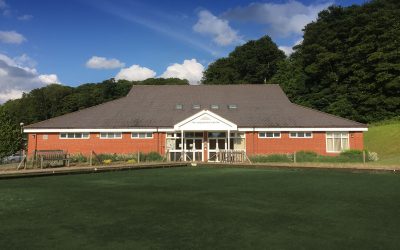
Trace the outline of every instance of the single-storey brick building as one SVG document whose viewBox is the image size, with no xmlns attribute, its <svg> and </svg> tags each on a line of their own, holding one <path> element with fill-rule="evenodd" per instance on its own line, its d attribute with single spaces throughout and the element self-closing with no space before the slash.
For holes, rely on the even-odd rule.
<svg viewBox="0 0 400 250">
<path fill-rule="evenodd" d="M 291 103 L 278 85 L 210 85 L 188 86 L 169 85 L 157 86 L 133 86 L 129 94 L 125 97 L 89 108 L 26 126 L 23 131 L 28 134 L 28 155 L 32 156 L 35 150 L 64 150 L 71 154 L 88 154 L 92 151 L 99 153 L 112 153 L 123 154 L 154 151 L 169 156 L 172 160 L 203 161 L 219 161 L 218 154 L 221 150 L 242 150 L 248 155 L 260 154 L 291 153 L 303 150 L 312 151 L 324 155 L 337 154 L 346 149 L 363 149 L 363 131 L 367 131 L 367 126 L 363 124 Z"/>
</svg>

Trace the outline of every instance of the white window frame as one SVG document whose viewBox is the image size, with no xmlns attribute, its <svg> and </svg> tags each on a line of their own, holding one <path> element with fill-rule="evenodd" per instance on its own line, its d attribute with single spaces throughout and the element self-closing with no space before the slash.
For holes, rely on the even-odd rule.
<svg viewBox="0 0 400 250">
<path fill-rule="evenodd" d="M 313 138 L 313 132 L 311 131 L 293 131 L 289 132 L 289 138 L 302 139 L 309 139 Z M 304 136 L 303 137 L 299 137 L 298 134 L 299 133 L 304 133 Z M 311 133 L 311 136 L 306 136 L 307 133 Z M 292 136 L 292 132 L 293 133 L 297 134 L 294 136 Z"/>
<path fill-rule="evenodd" d="M 258 138 L 265 139 L 279 139 L 281 138 L 281 134 L 283 133 L 276 131 L 273 132 L 269 131 L 259 131 L 258 134 Z M 268 137 L 267 134 L 268 133 L 272 133 L 272 137 Z M 279 133 L 279 136 L 275 136 L 276 133 Z M 260 134 L 263 134 L 261 133 L 265 134 L 265 136 L 261 136 Z"/>
<path fill-rule="evenodd" d="M 178 139 L 182 137 L 180 132 L 167 132 L 166 137 L 167 138 L 178 138 Z"/>
<path fill-rule="evenodd" d="M 148 139 L 152 139 L 154 138 L 154 134 L 153 132 L 132 132 L 131 135 L 131 139 L 140 139 L 144 140 Z M 145 137 L 140 137 L 139 133 L 140 134 L 145 134 Z M 139 135 L 136 137 L 132 136 L 135 134 Z M 151 137 L 146 136 L 149 134 L 151 133 Z"/>
<path fill-rule="evenodd" d="M 90 139 L 90 133 L 86 132 L 62 132 L 60 133 L 59 134 L 59 139 L 66 140 L 70 139 L 71 140 L 77 140 L 82 139 L 87 140 L 85 139 Z M 76 134 L 82 134 L 82 137 L 80 138 L 75 138 Z M 74 134 L 74 138 L 68 138 L 68 134 Z M 66 137 L 64 138 L 60 135 L 65 134 L 66 134 Z M 87 134 L 87 137 L 84 137 L 84 134 Z"/>
<path fill-rule="evenodd" d="M 336 132 L 330 131 L 328 131 L 324 134 L 326 134 L 326 152 L 329 153 L 340 153 L 347 150 L 351 149 L 350 140 L 350 133 L 346 131 L 334 131 Z M 332 148 L 336 148 L 334 146 L 334 141 L 335 137 L 333 135 L 335 133 L 339 133 L 341 134 L 340 138 L 342 146 L 343 145 L 342 141 L 343 139 L 347 139 L 348 143 L 348 149 L 345 149 L 337 151 L 329 151 L 328 148 L 328 139 L 333 139 L 333 143 Z M 347 135 L 347 137 L 345 137 L 344 138 L 343 133 L 346 133 Z M 332 136 L 333 137 L 329 137 L 328 134 L 332 134 Z"/>
<path fill-rule="evenodd" d="M 100 139 L 112 139 L 110 140 L 115 139 L 122 139 L 122 132 L 100 132 Z M 114 137 L 109 137 L 108 138 L 109 134 L 114 134 L 114 136 Z M 102 134 L 106 134 L 106 137 L 102 137 Z M 120 135 L 117 138 L 115 135 L 118 134 Z"/>
</svg>

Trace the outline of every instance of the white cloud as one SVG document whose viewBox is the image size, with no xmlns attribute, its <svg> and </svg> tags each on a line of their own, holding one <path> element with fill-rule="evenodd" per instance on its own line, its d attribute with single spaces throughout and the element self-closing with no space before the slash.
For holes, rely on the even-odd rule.
<svg viewBox="0 0 400 250">
<path fill-rule="evenodd" d="M 198 63 L 196 59 L 192 59 L 190 60 L 186 60 L 181 64 L 176 63 L 168 67 L 165 72 L 160 76 L 166 78 L 170 78 L 174 77 L 175 78 L 186 79 L 188 80 L 190 84 L 199 84 L 201 79 L 203 75 L 204 67 L 202 64 Z"/>
<path fill-rule="evenodd" d="M 117 59 L 114 58 L 108 59 L 104 57 L 93 56 L 93 57 L 89 59 L 86 63 L 86 67 L 94 69 L 110 69 L 121 68 L 125 66 L 125 64 Z"/>
<path fill-rule="evenodd" d="M 26 39 L 23 35 L 18 33 L 15 31 L 0 31 L 0 42 L 12 44 L 19 44 L 25 41 L 26 41 Z"/>
<path fill-rule="evenodd" d="M 18 20 L 23 21 L 28 21 L 32 19 L 33 17 L 33 15 L 32 15 L 24 14 L 26 15 L 18 16 L 17 18 Z"/>
<path fill-rule="evenodd" d="M 21 98 L 23 91 L 19 90 L 10 90 L 8 91 L 0 92 L 0 103 L 3 103 L 7 101 L 8 100 Z"/>
<path fill-rule="evenodd" d="M 242 41 L 238 34 L 238 32 L 231 28 L 228 21 L 219 18 L 215 16 L 210 12 L 206 10 L 203 10 L 198 13 L 199 20 L 197 22 L 193 27 L 193 30 L 199 33 L 213 36 L 213 41 L 219 45 L 223 46 L 232 44 Z"/>
<path fill-rule="evenodd" d="M 150 69 L 145 67 L 141 67 L 140 65 L 133 65 L 130 67 L 121 69 L 117 75 L 115 77 L 116 80 L 125 79 L 123 80 L 135 81 L 139 81 L 154 77 L 156 76 L 156 72 Z"/>
<path fill-rule="evenodd" d="M 53 74 L 45 75 L 38 75 L 36 68 L 30 67 L 36 63 L 25 54 L 15 58 L 11 58 L 4 54 L 0 54 L 0 104 L 10 99 L 13 99 L 21 97 L 23 92 L 28 92 L 33 89 L 45 86 L 50 83 L 61 83 L 58 79 L 57 75 Z"/>
<path fill-rule="evenodd" d="M 284 52 L 286 56 L 289 56 L 294 52 L 292 47 L 288 46 L 279 46 L 278 48 Z"/>
<path fill-rule="evenodd" d="M 59 80 L 57 75 L 55 74 L 43 74 L 38 76 L 39 80 L 44 84 L 61 84 L 61 82 Z"/>
<path fill-rule="evenodd" d="M 5 1 L 4 0 L 0 0 L 0 9 L 3 9 L 7 7 L 7 5 Z"/>
<path fill-rule="evenodd" d="M 301 40 L 296 41 L 294 45 L 292 46 L 279 46 L 278 48 L 283 51 L 286 55 L 287 56 L 289 56 L 294 52 L 293 47 L 298 45 L 302 43 L 303 39 L 299 39 Z"/>
<path fill-rule="evenodd" d="M 305 26 L 307 24 L 313 21 L 317 18 L 319 12 L 331 5 L 334 2 L 327 2 L 320 4 L 315 4 L 305 5 L 302 3 L 295 0 L 284 3 L 252 3 L 245 7 L 238 7 L 227 11 L 223 16 L 228 19 L 233 20 L 246 21 L 250 21 L 267 25 L 272 33 L 281 37 L 286 37 L 290 35 L 298 35 L 302 34 L 302 30 Z"/>
</svg>

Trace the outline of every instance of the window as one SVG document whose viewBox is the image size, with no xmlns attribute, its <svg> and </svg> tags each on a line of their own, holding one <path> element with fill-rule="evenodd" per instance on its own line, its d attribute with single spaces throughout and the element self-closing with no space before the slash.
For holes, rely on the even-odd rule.
<svg viewBox="0 0 400 250">
<path fill-rule="evenodd" d="M 181 104 L 176 104 L 175 108 L 178 110 L 182 110 L 183 109 L 183 105 Z"/>
<path fill-rule="evenodd" d="M 122 133 L 120 132 L 115 132 L 117 133 L 111 132 L 104 132 L 100 133 L 100 139 L 121 139 L 122 137 Z"/>
<path fill-rule="evenodd" d="M 279 132 L 259 132 L 258 137 L 261 138 L 281 138 L 281 133 Z"/>
<path fill-rule="evenodd" d="M 192 109 L 193 109 L 197 110 L 201 108 L 201 105 L 197 104 L 193 104 L 195 105 L 192 105 Z"/>
<path fill-rule="evenodd" d="M 184 137 L 187 138 L 203 138 L 203 132 L 184 132 Z"/>
<path fill-rule="evenodd" d="M 226 137 L 226 133 L 224 132 L 209 132 L 208 135 L 209 138 L 224 138 Z"/>
<path fill-rule="evenodd" d="M 181 138 L 181 133 L 167 133 L 167 136 L 165 137 L 170 138 Z"/>
<path fill-rule="evenodd" d="M 327 132 L 326 134 L 327 152 L 341 152 L 349 149 L 349 133 L 347 132 Z"/>
<path fill-rule="evenodd" d="M 236 132 L 231 132 L 230 135 L 231 138 L 244 138 L 245 136 L 245 134 L 240 132 L 234 133 Z"/>
<path fill-rule="evenodd" d="M 212 106 L 211 104 L 211 109 L 215 110 L 219 109 L 219 105 L 213 104 Z"/>
<path fill-rule="evenodd" d="M 290 132 L 290 136 L 288 137 L 293 138 L 312 138 L 312 132 Z"/>
<path fill-rule="evenodd" d="M 134 132 L 131 134 L 131 138 L 136 139 L 146 139 L 153 138 L 153 133 L 151 132 Z"/>
<path fill-rule="evenodd" d="M 89 133 L 60 133 L 60 139 L 88 139 L 89 137 Z"/>
<path fill-rule="evenodd" d="M 228 109 L 237 109 L 237 105 L 235 104 L 230 104 L 229 106 L 228 104 Z"/>
</svg>

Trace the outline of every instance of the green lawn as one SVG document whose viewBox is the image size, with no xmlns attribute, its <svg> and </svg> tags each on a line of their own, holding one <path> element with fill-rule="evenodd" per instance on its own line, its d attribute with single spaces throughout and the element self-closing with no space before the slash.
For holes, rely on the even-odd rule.
<svg viewBox="0 0 400 250">
<path fill-rule="evenodd" d="M 378 124 L 369 126 L 369 131 L 365 133 L 364 141 L 366 149 L 370 151 L 377 152 L 380 159 L 378 163 L 387 164 L 396 164 L 400 165 L 400 121 L 393 121 L 386 124 Z"/>
<path fill-rule="evenodd" d="M 381 249 L 398 249 L 400 245 L 400 175 L 391 173 L 352 173 L 348 171 L 275 169 L 195 168 L 160 169 L 46 177 L 0 180 L 0 249 L 192 249 Z"/>
</svg>

